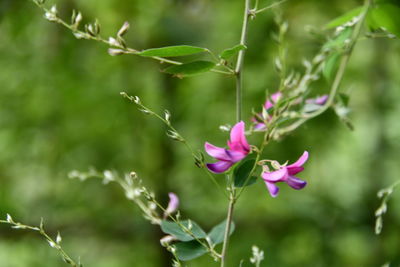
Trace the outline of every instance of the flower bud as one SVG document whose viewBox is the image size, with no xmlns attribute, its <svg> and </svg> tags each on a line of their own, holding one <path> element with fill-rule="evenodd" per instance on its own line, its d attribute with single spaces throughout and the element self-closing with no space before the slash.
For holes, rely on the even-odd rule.
<svg viewBox="0 0 400 267">
<path fill-rule="evenodd" d="M 117 34 L 117 35 L 121 37 L 129 30 L 130 26 L 128 22 L 125 22 L 120 29 Z"/>
</svg>

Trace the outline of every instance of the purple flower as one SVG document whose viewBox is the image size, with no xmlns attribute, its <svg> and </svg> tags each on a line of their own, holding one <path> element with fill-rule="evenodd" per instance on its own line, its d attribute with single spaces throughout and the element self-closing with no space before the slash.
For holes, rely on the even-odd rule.
<svg viewBox="0 0 400 267">
<path fill-rule="evenodd" d="M 230 135 L 230 139 L 227 143 L 229 149 L 217 147 L 207 142 L 205 144 L 205 149 L 208 154 L 218 160 L 216 163 L 206 164 L 207 168 L 211 171 L 215 173 L 220 173 L 224 172 L 230 168 L 233 164 L 245 158 L 250 151 L 250 147 L 246 139 L 245 134 L 245 125 L 243 121 L 239 121 L 231 130 Z"/>
<path fill-rule="evenodd" d="M 277 182 L 284 182 L 294 189 L 299 190 L 305 187 L 307 183 L 294 176 L 305 169 L 302 167 L 307 160 L 309 155 L 306 150 L 301 157 L 294 163 L 290 165 L 284 166 L 280 166 L 280 169 L 275 171 L 270 172 L 268 171 L 264 171 L 261 176 L 265 182 L 268 189 L 272 197 L 276 197 L 279 192 L 279 187 L 275 186 Z"/>
<path fill-rule="evenodd" d="M 179 200 L 178 196 L 174 193 L 171 192 L 167 195 L 169 195 L 169 199 L 170 199 L 166 210 L 165 211 L 164 216 L 165 218 L 173 213 L 178 209 L 179 205 Z"/>
<path fill-rule="evenodd" d="M 281 98 L 282 97 L 282 93 L 278 91 L 278 92 L 275 93 L 271 95 L 270 99 L 267 99 L 265 103 L 264 102 L 264 107 L 267 111 L 273 107 Z M 262 131 L 266 129 L 267 127 L 266 123 L 259 118 L 257 117 L 253 117 L 252 120 L 254 122 L 254 126 L 253 127 L 255 131 Z M 270 120 L 270 115 L 268 118 L 265 118 L 263 119 Z M 262 115 L 263 114 L 259 114 L 260 118 Z"/>
<path fill-rule="evenodd" d="M 306 102 L 307 104 L 324 105 L 327 101 L 329 97 L 328 95 L 323 95 L 315 98 L 307 99 Z"/>
</svg>

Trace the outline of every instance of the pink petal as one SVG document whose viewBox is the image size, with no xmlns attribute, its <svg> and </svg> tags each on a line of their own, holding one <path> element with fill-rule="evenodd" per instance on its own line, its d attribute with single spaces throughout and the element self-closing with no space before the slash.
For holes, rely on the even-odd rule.
<svg viewBox="0 0 400 267">
<path fill-rule="evenodd" d="M 166 210 L 164 214 L 164 217 L 168 217 L 167 216 L 173 213 L 178 209 L 179 205 L 179 200 L 178 196 L 174 193 L 171 192 L 167 195 L 169 195 L 169 199 L 170 199 Z"/>
<path fill-rule="evenodd" d="M 284 167 L 279 170 L 271 172 L 263 172 L 262 174 L 262 178 L 266 181 L 273 182 L 280 181 L 284 181 L 286 178 L 288 174 L 286 167 Z"/>
<path fill-rule="evenodd" d="M 226 152 L 228 156 L 229 154 L 230 160 L 230 161 L 234 163 L 239 161 L 246 157 L 247 153 L 247 152 L 244 151 L 228 150 Z"/>
<path fill-rule="evenodd" d="M 287 184 L 291 187 L 297 190 L 299 190 L 305 187 L 307 183 L 307 182 L 304 181 L 298 178 L 293 176 L 289 176 L 289 177 L 286 181 Z"/>
<path fill-rule="evenodd" d="M 267 182 L 267 181 L 265 182 L 268 190 L 271 196 L 275 198 L 278 195 L 279 191 L 279 187 L 278 187 L 273 183 Z"/>
<path fill-rule="evenodd" d="M 205 145 L 205 149 L 208 154 L 213 157 L 219 160 L 231 161 L 229 156 L 226 152 L 226 149 L 218 147 L 215 146 L 206 142 Z"/>
<path fill-rule="evenodd" d="M 288 174 L 291 175 L 295 175 L 300 172 L 304 170 L 304 167 L 287 167 L 288 171 Z"/>
<path fill-rule="evenodd" d="M 294 163 L 290 165 L 287 166 L 287 168 L 297 167 L 301 167 L 308 159 L 309 154 L 306 150 L 301 157 Z"/>
<path fill-rule="evenodd" d="M 206 164 L 207 168 L 211 171 L 215 173 L 220 173 L 224 172 L 230 168 L 233 164 L 232 162 L 228 161 L 218 161 L 218 162 L 210 164 Z"/>
<path fill-rule="evenodd" d="M 273 94 L 272 94 L 271 98 L 274 103 L 277 103 L 280 99 L 282 97 L 282 93 L 278 91 L 279 92 L 277 92 Z"/>
<path fill-rule="evenodd" d="M 245 151 L 249 152 L 250 151 L 250 147 L 246 139 L 245 134 L 245 125 L 243 121 L 241 121 L 235 125 L 232 129 L 230 133 L 230 141 L 228 141 L 228 145 L 231 150 L 241 151 Z"/>
</svg>

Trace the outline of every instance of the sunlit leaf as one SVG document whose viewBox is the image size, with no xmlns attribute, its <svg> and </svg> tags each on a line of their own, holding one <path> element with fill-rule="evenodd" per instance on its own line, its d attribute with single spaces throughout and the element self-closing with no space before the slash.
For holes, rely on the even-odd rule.
<svg viewBox="0 0 400 267">
<path fill-rule="evenodd" d="M 349 21 L 353 19 L 355 17 L 361 14 L 362 10 L 363 10 L 363 6 L 359 7 L 358 7 L 336 18 L 325 25 L 325 28 L 329 29 L 337 27 L 344 24 Z"/>
<path fill-rule="evenodd" d="M 198 47 L 185 45 L 181 45 L 179 46 L 170 46 L 158 48 L 154 48 L 141 51 L 138 55 L 149 57 L 157 56 L 158 57 L 170 57 L 185 56 L 199 53 L 204 52 L 209 50 L 204 48 Z"/>
<path fill-rule="evenodd" d="M 392 4 L 380 4 L 373 8 L 372 8 L 368 17 L 368 24 L 370 28 L 375 29 L 383 28 L 400 38 L 400 7 Z"/>
</svg>

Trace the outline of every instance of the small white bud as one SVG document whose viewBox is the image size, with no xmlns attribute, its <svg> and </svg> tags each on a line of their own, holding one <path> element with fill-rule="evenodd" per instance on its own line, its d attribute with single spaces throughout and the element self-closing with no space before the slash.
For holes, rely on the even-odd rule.
<svg viewBox="0 0 400 267">
<path fill-rule="evenodd" d="M 104 184 L 108 184 L 109 182 L 114 181 L 114 175 L 111 171 L 107 170 L 103 172 L 103 176 L 104 176 L 103 182 Z"/>
<path fill-rule="evenodd" d="M 121 37 L 128 31 L 130 26 L 128 22 L 125 22 L 120 29 L 117 34 L 117 35 Z"/>
<path fill-rule="evenodd" d="M 165 120 L 168 122 L 170 122 L 170 119 L 171 115 L 169 111 L 167 110 L 164 111 L 165 115 Z"/>
<path fill-rule="evenodd" d="M 224 132 L 229 132 L 231 128 L 231 126 L 227 124 L 225 125 L 223 125 L 219 126 L 219 129 Z"/>
<path fill-rule="evenodd" d="M 154 210 L 156 210 L 157 206 L 154 202 L 149 202 L 149 207 L 148 205 L 149 209 Z"/>
<path fill-rule="evenodd" d="M 62 240 L 62 238 L 59 232 L 57 233 L 56 242 L 58 244 L 60 244 Z"/>
<path fill-rule="evenodd" d="M 108 52 L 108 54 L 112 56 L 116 56 L 124 54 L 124 50 L 119 49 L 109 48 L 107 52 Z"/>
<path fill-rule="evenodd" d="M 120 47 L 120 43 L 114 38 L 113 37 L 109 37 L 108 44 L 109 42 L 109 45 L 113 46 Z"/>
<path fill-rule="evenodd" d="M 83 33 L 76 31 L 77 32 L 73 32 L 73 35 L 78 39 L 87 39 L 86 35 Z"/>
<path fill-rule="evenodd" d="M 13 220 L 10 214 L 7 214 L 6 217 L 7 222 L 12 223 L 13 221 Z"/>
<path fill-rule="evenodd" d="M 50 246 L 50 247 L 55 248 L 57 247 L 57 244 L 52 241 L 48 240 L 48 242 Z"/>
</svg>

